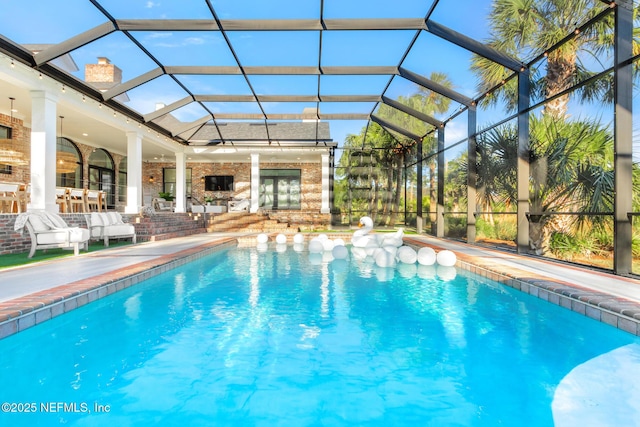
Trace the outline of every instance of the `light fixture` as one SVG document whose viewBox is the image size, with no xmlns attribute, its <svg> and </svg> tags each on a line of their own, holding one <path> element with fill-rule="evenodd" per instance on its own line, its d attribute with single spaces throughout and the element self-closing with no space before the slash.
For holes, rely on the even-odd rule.
<svg viewBox="0 0 640 427">
<path fill-rule="evenodd" d="M 27 165 L 28 163 L 24 157 L 24 153 L 15 149 L 14 148 L 14 142 L 13 138 L 4 138 L 0 140 L 0 164 L 15 166 Z M 11 105 L 10 110 L 11 137 L 13 134 L 13 112 L 15 111 L 13 103 L 16 98 L 9 97 Z"/>
<path fill-rule="evenodd" d="M 76 171 L 77 165 L 77 159 L 75 154 L 67 151 L 57 150 L 56 153 L 56 173 L 71 173 Z M 59 116 L 60 120 L 60 134 L 59 138 L 63 138 L 63 122 L 64 116 Z"/>
<path fill-rule="evenodd" d="M 154 178 L 153 176 L 149 176 L 149 183 L 154 183 Z"/>
</svg>

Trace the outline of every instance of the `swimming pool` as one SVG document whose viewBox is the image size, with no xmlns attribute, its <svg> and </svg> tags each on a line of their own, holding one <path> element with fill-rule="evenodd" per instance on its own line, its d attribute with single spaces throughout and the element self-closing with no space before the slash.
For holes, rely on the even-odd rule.
<svg viewBox="0 0 640 427">
<path fill-rule="evenodd" d="M 305 426 L 309 425 L 546 426 L 628 425 L 639 416 L 637 379 L 640 365 L 639 338 L 505 286 L 459 271 L 441 270 L 439 279 L 436 268 L 402 265 L 396 269 L 381 269 L 366 261 L 330 260 L 322 256 L 280 247 L 280 251 L 233 248 L 211 255 L 0 341 L 0 388 L 4 401 L 0 422 L 9 425 L 204 425 Z"/>
</svg>

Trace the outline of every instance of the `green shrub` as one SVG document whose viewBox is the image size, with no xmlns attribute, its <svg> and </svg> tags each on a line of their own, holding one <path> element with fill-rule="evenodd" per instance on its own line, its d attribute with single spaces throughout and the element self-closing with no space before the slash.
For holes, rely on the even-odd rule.
<svg viewBox="0 0 640 427">
<path fill-rule="evenodd" d="M 594 255 L 600 255 L 609 252 L 609 249 L 598 240 L 596 235 L 589 233 L 581 235 L 573 235 L 562 232 L 553 232 L 550 237 L 549 249 L 553 255 L 561 259 L 572 260 L 577 257 L 583 256 L 588 258 Z"/>
</svg>

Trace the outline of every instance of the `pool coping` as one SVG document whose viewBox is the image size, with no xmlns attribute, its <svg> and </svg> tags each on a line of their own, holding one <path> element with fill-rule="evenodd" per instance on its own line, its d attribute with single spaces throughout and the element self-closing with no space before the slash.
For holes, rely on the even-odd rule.
<svg viewBox="0 0 640 427">
<path fill-rule="evenodd" d="M 6 301 L 0 303 L 0 340 L 14 334 L 119 291 L 192 261 L 209 255 L 225 247 L 237 244 L 237 239 L 233 237 L 226 237 L 167 255 L 161 255 L 152 259 L 114 270 L 101 274 Z"/>
<path fill-rule="evenodd" d="M 223 237 L 209 243 L 202 244 L 167 255 L 162 255 L 153 259 L 59 286 L 0 303 L 0 340 L 55 317 L 197 259 L 207 256 L 227 246 L 237 245 L 249 237 Z M 520 269 L 516 267 L 503 265 L 498 262 L 491 262 L 477 256 L 457 252 L 457 267 L 586 316 L 640 337 L 640 302 L 616 296 Z M 430 247 L 438 251 L 446 248 L 435 243 L 422 241 L 418 236 L 404 235 L 404 243 L 415 248 Z M 483 248 L 484 251 L 499 255 L 499 251 Z"/>
<path fill-rule="evenodd" d="M 491 262 L 476 256 L 462 253 L 457 253 L 456 267 L 505 285 L 614 327 L 640 337 L 640 303 L 626 298 L 614 296 L 610 294 L 545 276 L 511 266 L 506 266 L 496 262 Z M 405 243 L 415 248 L 430 247 L 437 251 L 447 249 L 431 242 L 428 243 L 411 236 L 404 236 Z M 501 254 L 499 252 L 481 248 L 486 251 Z"/>
</svg>

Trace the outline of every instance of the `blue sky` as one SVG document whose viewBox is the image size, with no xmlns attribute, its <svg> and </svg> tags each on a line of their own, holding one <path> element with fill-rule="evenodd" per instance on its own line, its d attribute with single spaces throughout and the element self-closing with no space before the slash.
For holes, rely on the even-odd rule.
<svg viewBox="0 0 640 427">
<path fill-rule="evenodd" d="M 129 33 L 164 65 L 198 65 L 237 66 L 236 55 L 242 66 L 318 66 L 320 35 L 317 31 L 267 32 L 247 31 L 227 31 L 233 52 L 220 32 L 208 31 L 136 31 Z M 59 43 L 106 22 L 106 17 L 87 0 L 65 0 L 63 8 L 59 2 L 47 0 L 0 0 L 3 15 L 13 17 L 0 23 L 0 34 L 20 44 Z M 402 31 L 328 31 L 323 34 L 321 64 L 327 66 L 375 65 L 397 66 L 416 31 Z M 157 103 L 169 104 L 185 97 L 183 86 L 195 94 L 251 94 L 251 89 L 242 75 L 215 76 L 182 75 L 177 77 L 179 84 L 165 75 L 128 92 L 128 107 L 143 114 L 153 111 Z M 448 75 L 455 90 L 469 97 L 475 97 L 477 80 L 467 67 L 472 56 L 466 51 L 423 31 L 402 63 L 403 68 L 427 76 L 436 71 Z M 79 69 L 74 75 L 83 80 L 85 64 L 94 64 L 99 56 L 106 56 L 122 70 L 124 82 L 158 67 L 126 34 L 115 32 L 74 50 L 71 54 Z M 320 0 L 211 0 L 219 19 L 319 19 Z M 211 13 L 204 0 L 100 0 L 100 4 L 117 19 L 211 19 Z M 426 0 L 324 0 L 324 19 L 355 18 L 423 18 L 433 2 Z M 386 97 L 410 96 L 417 90 L 414 84 L 396 75 L 390 83 L 387 76 L 341 76 L 325 75 L 320 77 L 319 87 L 321 95 L 379 95 L 386 86 Z M 490 10 L 491 0 L 439 1 L 431 19 L 477 40 L 485 40 L 488 36 L 486 17 Z M 315 95 L 318 90 L 318 76 L 249 76 L 249 82 L 257 94 L 267 95 Z M 358 134 L 367 121 L 351 120 L 333 120 L 330 125 L 333 139 L 341 144 L 348 133 Z M 370 113 L 376 103 L 320 103 L 322 113 Z M 204 103 L 213 112 L 260 113 L 258 104 L 245 102 L 225 103 Z M 304 107 L 315 107 L 315 103 L 272 103 L 262 105 L 267 114 L 300 113 Z M 194 103 L 173 112 L 175 116 L 185 122 L 197 120 L 208 113 L 202 106 Z M 466 120 L 462 117 L 447 125 L 447 143 L 457 142 L 466 135 Z M 499 108 L 480 113 L 481 120 L 492 121 L 490 117 L 501 115 Z M 452 109 L 438 118 L 445 119 L 460 106 L 452 102 Z"/>
</svg>

